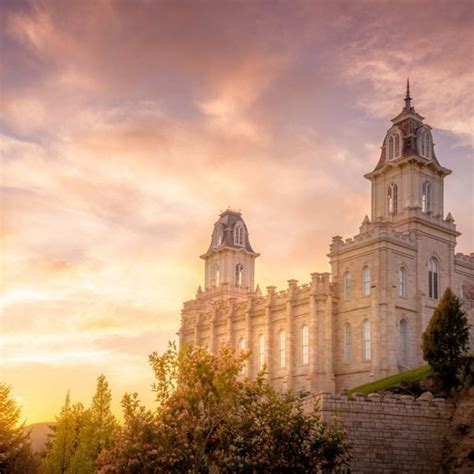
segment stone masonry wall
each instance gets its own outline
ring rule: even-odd
[[[371,394],[366,397],[357,394],[352,396],[342,395],[336,396],[324,392],[308,397],[305,401],[305,406],[309,411],[315,401],[319,402],[320,411],[323,421],[340,424],[344,427],[353,446],[349,472],[356,473],[438,473],[442,462],[443,445],[453,411],[453,406],[444,399],[434,399],[429,391],[417,399],[406,395],[389,395]]]

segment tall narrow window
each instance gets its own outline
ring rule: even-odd
[[[264,337],[261,333],[258,337],[258,369],[261,370],[263,369],[265,362],[265,342]]]
[[[351,276],[349,272],[345,272],[343,276],[343,292],[344,300],[348,301],[351,297],[351,291],[352,281]]]
[[[420,155],[426,158],[430,159],[432,155],[432,147],[431,136],[429,132],[425,131],[419,136],[418,140],[418,144]]]
[[[429,297],[434,299],[438,299],[439,289],[439,268],[438,261],[434,257],[429,260],[428,283],[428,289]]]
[[[239,263],[238,263],[235,268],[235,286],[239,288],[241,288],[243,283],[243,265]]]
[[[212,274],[212,286],[219,287],[220,283],[220,271],[219,266],[217,263],[213,265]]]
[[[388,145],[388,152],[389,160],[392,160],[394,157],[394,136],[392,135],[389,136]]]
[[[408,365],[409,336],[408,321],[403,317],[400,321],[399,332],[399,361],[401,366],[406,368]]]
[[[309,362],[309,331],[308,326],[304,325],[301,329],[302,351],[302,364],[308,364]]]
[[[243,337],[239,339],[239,349],[240,351],[244,351],[245,349],[245,340]]]
[[[221,245],[223,240],[223,231],[221,225],[217,225],[214,230],[213,243],[215,247]]]
[[[352,331],[350,323],[346,323],[344,329],[344,359],[346,363],[347,363],[351,362],[352,358]]]
[[[426,213],[430,211],[431,211],[432,203],[432,187],[430,182],[426,181],[425,181],[422,186],[422,190],[421,203],[422,212]]]
[[[281,368],[285,368],[286,366],[286,335],[284,330],[279,331],[279,367]]]
[[[400,156],[400,136],[397,134],[395,134],[394,137],[395,142],[394,143],[394,157],[396,158]]]
[[[466,312],[470,311],[471,307],[471,302],[470,293],[468,288],[465,284],[462,288],[462,306],[464,311]]]
[[[364,266],[362,270],[362,296],[366,296],[370,295],[370,287],[371,283],[370,270],[368,266]]]
[[[363,321],[362,326],[362,356],[364,361],[367,361],[371,359],[371,332],[370,321],[366,319],[366,320]]]
[[[239,224],[237,224],[234,229],[234,244],[236,245],[243,246],[244,244],[244,229],[243,225]]]
[[[398,202],[398,189],[396,184],[393,183],[389,185],[387,193],[388,209],[389,214],[395,215],[397,214]]]
[[[401,267],[399,271],[399,296],[404,298],[405,296],[406,298],[407,286],[407,272],[405,268]]]

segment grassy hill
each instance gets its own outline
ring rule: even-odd
[[[365,395],[375,392],[387,390],[401,385],[412,384],[418,382],[432,374],[432,369],[427,365],[415,369],[399,373],[376,381],[371,383],[352,388],[347,392],[350,394],[357,393],[361,393]]]

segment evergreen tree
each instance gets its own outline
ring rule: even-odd
[[[97,386],[90,408],[86,409],[80,404],[71,405],[69,394],[53,429],[53,434],[47,446],[47,454],[43,464],[43,471],[49,474],[64,473],[91,474],[96,471],[96,459],[102,450],[110,447],[113,439],[114,433],[118,425],[111,411],[111,393],[105,375],[100,375],[97,380]]]
[[[86,415],[82,403],[71,404],[69,391],[66,396],[65,402],[58,417],[56,417],[56,424],[51,426],[52,433],[49,437],[46,447],[47,451],[42,464],[42,471],[48,474],[62,474],[72,472],[78,472],[71,469],[73,463],[73,459],[79,446],[81,433],[83,428]]]
[[[459,298],[448,288],[444,293],[442,298],[433,313],[433,315],[426,329],[423,334],[423,354],[424,358],[430,365],[442,384],[447,388],[455,386],[458,382],[458,374],[461,368],[463,357],[469,348],[469,328],[467,318],[462,308]]]
[[[20,424],[21,409],[10,395],[11,387],[0,380],[0,473],[25,474],[35,472],[36,469],[34,457],[32,453],[29,438],[29,431],[25,430],[23,424]]]

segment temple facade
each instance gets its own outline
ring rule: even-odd
[[[292,389],[299,392],[338,391],[422,365],[421,337],[444,290],[449,287],[461,298],[470,323],[474,328],[474,253],[467,255],[454,252],[459,234],[452,215],[444,212],[444,180],[451,172],[440,164],[436,155],[431,128],[413,108],[408,85],[405,104],[400,114],[395,117],[383,141],[380,159],[373,171],[365,175],[372,187],[371,218],[365,215],[357,235],[351,238],[333,237],[329,250],[331,273],[311,273],[311,281],[300,286],[296,280],[288,280],[288,288],[279,292],[270,285],[264,295],[254,281],[256,253],[250,245],[248,230],[241,213],[229,209],[221,213],[214,226],[209,250],[201,256],[205,263],[204,288],[199,287],[196,298],[183,304],[179,343],[199,344],[214,352],[224,343],[251,352],[245,372],[252,378],[265,366],[269,382],[278,389]]]

